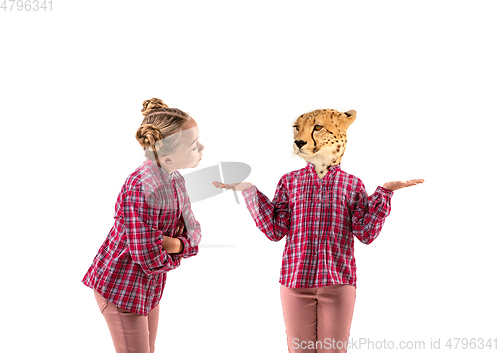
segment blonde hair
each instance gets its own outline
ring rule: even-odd
[[[176,134],[181,131],[183,126],[191,116],[181,110],[176,108],[169,108],[162,100],[155,98],[143,101],[143,108],[141,111],[144,117],[142,124],[137,130],[136,135],[136,139],[145,151],[146,158],[152,161],[156,161],[159,168],[160,166],[158,153],[162,156],[175,152],[180,143],[180,134]]]

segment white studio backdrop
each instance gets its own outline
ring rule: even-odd
[[[449,338],[472,339],[499,339],[498,270],[499,228],[497,147],[499,78],[497,39],[500,28],[494,1],[376,1],[313,1],[264,1],[242,2],[218,1],[52,1],[52,11],[31,11],[0,8],[2,78],[0,83],[2,138],[2,304],[7,331],[3,330],[0,351],[114,352],[110,334],[90,290],[80,282],[113,224],[114,204],[125,179],[145,158],[134,134],[142,121],[142,101],[155,97],[190,114],[198,122],[201,142],[205,145],[204,158],[196,170],[229,160],[251,165],[249,180],[272,200],[279,177],[307,163],[292,154],[292,122],[300,115],[315,109],[357,110],[357,119],[347,132],[348,141],[341,168],[363,180],[369,194],[386,181],[423,178],[426,183],[395,191],[391,212],[379,237],[369,247],[355,240],[358,286],[350,337],[355,340],[406,342],[425,341],[425,348],[417,351],[477,351],[444,346]],[[231,191],[192,205],[203,235],[199,254],[170,273],[161,303],[156,352],[287,352],[278,283],[284,241],[272,243],[257,229],[240,193],[238,205]],[[440,340],[440,349],[431,349],[431,343]]]

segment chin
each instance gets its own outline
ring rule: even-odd
[[[328,164],[332,161],[335,160],[340,160],[340,154],[330,151],[323,149],[315,153],[309,152],[298,152],[297,155],[302,158],[307,162],[311,163],[315,165]]]
[[[307,152],[299,150],[295,151],[296,155],[300,157],[306,161],[312,163],[312,160],[316,159],[318,156],[320,152],[313,153],[311,152]]]

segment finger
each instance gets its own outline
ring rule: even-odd
[[[423,182],[423,180],[421,179],[415,179],[411,180],[408,180],[401,183],[403,184],[402,187],[404,187],[413,186]]]
[[[219,188],[234,189],[234,184],[226,184],[218,182],[213,182],[213,185]]]
[[[417,183],[421,183],[422,181],[422,179],[413,179],[406,182]]]

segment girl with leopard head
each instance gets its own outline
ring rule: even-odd
[[[341,113],[333,109],[319,109],[302,115],[294,121],[294,153],[308,162],[304,168],[284,174],[280,179],[272,202],[252,184],[247,182],[231,184],[213,182],[216,187],[241,191],[248,209],[258,228],[272,241],[278,241],[286,237],[280,276],[280,292],[289,352],[346,352],[356,294],[356,265],[354,255],[354,237],[366,244],[370,244],[379,234],[391,208],[390,202],[395,190],[422,183],[423,179],[388,182],[378,187],[372,195],[368,196],[363,182],[355,176],[342,171],[340,164],[347,142],[346,131],[356,118],[356,110]]]

